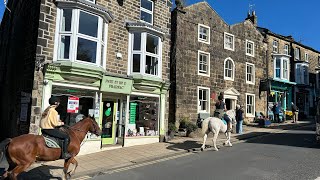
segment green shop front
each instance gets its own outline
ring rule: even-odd
[[[274,117],[273,114],[272,109],[273,105],[277,102],[280,107],[281,107],[280,118],[281,119],[285,118],[285,115],[286,111],[290,111],[291,107],[291,102],[293,102],[292,99],[293,87],[296,83],[293,82],[280,80],[276,79],[272,79],[271,82],[270,93],[269,91],[268,98],[268,113],[270,117]]]
[[[47,67],[44,79],[42,110],[49,106],[48,101],[52,95],[59,97],[61,102],[57,109],[61,120],[67,125],[72,126],[83,118],[83,116],[93,116],[99,125],[101,121],[100,110],[101,103],[100,83],[103,76],[104,69],[100,67],[66,61],[59,61],[59,62],[51,64]],[[84,154],[101,151],[101,137],[98,137],[93,134],[88,133],[83,142],[84,142],[81,147],[80,154]]]
[[[124,146],[129,146],[153,143],[159,142],[161,137],[165,136],[165,115],[167,98],[169,83],[162,81],[162,79],[158,78],[139,75],[133,75],[133,85],[132,92],[128,100],[128,116],[124,134],[125,136],[124,142]]]
[[[124,140],[125,128],[126,120],[128,116],[128,109],[129,105],[130,95],[132,91],[132,86],[133,82],[131,78],[125,77],[121,77],[108,75],[104,75],[102,79],[101,84],[100,90],[102,94],[102,97],[100,106],[102,135],[101,136],[102,141],[101,142],[103,147],[110,145],[124,145]]]

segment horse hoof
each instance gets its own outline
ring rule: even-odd
[[[214,150],[215,151],[219,151],[216,147]]]
[[[201,147],[201,151],[204,151],[204,148]]]

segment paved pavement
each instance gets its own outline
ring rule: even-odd
[[[93,178],[95,180],[102,180],[106,179],[111,180],[147,180],[176,179],[191,180],[200,179],[231,180],[313,180],[320,177],[320,170],[319,172],[320,160],[319,156],[320,150],[320,146],[315,140],[314,125],[292,130],[288,130],[272,134],[272,135],[253,138],[243,143],[236,144],[231,148],[227,147],[221,148],[219,152],[215,152],[211,150],[200,152],[185,153],[185,156],[153,164],[146,164],[139,167],[123,169],[122,171],[106,172]]]
[[[142,163],[151,161],[156,162],[168,158],[182,155],[191,150],[199,150],[202,142],[202,137],[189,138],[187,137],[177,137],[166,143],[156,143],[152,144],[119,148],[120,149],[107,150],[96,153],[89,154],[76,157],[79,164],[74,178],[83,179],[88,179],[102,172],[110,171],[119,169],[119,168],[135,166]],[[273,124],[273,126],[266,128],[257,127],[256,124],[244,125],[244,134],[240,135],[232,134],[232,142],[235,143],[249,138],[280,132],[287,129],[291,129],[310,124],[310,121],[302,121],[295,124],[288,122],[281,124]],[[58,161],[42,163],[36,163],[29,168],[28,172],[22,173],[20,177],[24,179],[61,179],[63,172],[63,160],[58,160]],[[225,141],[224,135],[220,134],[218,138],[218,146],[222,146],[223,141]],[[208,138],[207,145],[212,145],[212,141]]]

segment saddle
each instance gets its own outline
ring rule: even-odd
[[[42,134],[43,138],[44,136],[45,143],[48,148],[61,148],[63,145],[63,140],[62,140],[58,138],[53,137],[46,134]]]

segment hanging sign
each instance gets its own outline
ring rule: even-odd
[[[78,113],[79,107],[79,97],[70,97],[68,98],[67,113]]]

